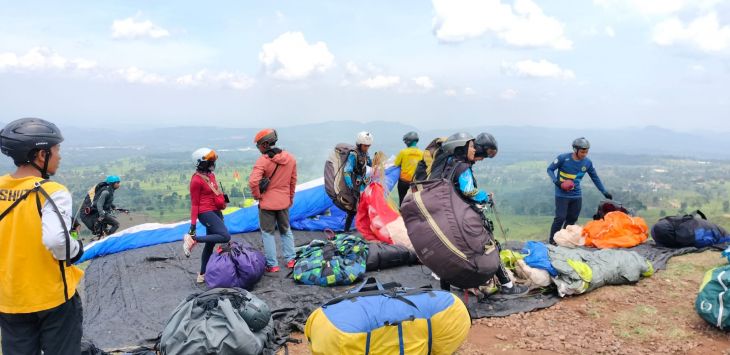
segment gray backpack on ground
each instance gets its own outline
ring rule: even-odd
[[[400,211],[406,225],[409,237],[421,262],[434,272],[444,281],[461,288],[472,288],[481,286],[494,276],[500,264],[499,250],[491,232],[487,229],[485,217],[468,203],[461,198],[455,190],[451,177],[419,182],[411,185],[411,194],[406,195]]]
[[[344,167],[347,159],[350,152],[354,151],[356,147],[352,145],[344,143],[339,143],[330,154],[325,164],[324,171],[324,184],[327,195],[331,198],[335,205],[344,211],[355,211],[357,207],[357,198],[347,186],[344,177]]]
[[[215,288],[199,294],[192,295],[178,306],[167,323],[161,335],[159,347],[161,354],[189,355],[218,354],[255,355],[262,354],[274,331],[269,307],[260,299],[246,290],[238,288]]]

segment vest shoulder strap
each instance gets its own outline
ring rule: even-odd
[[[45,179],[35,183],[34,187],[26,192],[14,201],[14,203],[10,205],[7,209],[0,214],[0,221],[6,217],[19,203],[26,199],[30,194],[34,192],[38,192],[41,188],[41,186],[49,181],[48,179]],[[37,204],[40,214],[41,208],[39,200],[37,200]]]

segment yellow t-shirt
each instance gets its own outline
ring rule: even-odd
[[[83,275],[83,271],[74,266],[63,266],[66,282],[67,292],[64,296],[64,284],[59,263],[42,243],[42,223],[36,200],[36,194],[42,207],[47,200],[40,192],[32,193],[0,221],[0,313],[31,313],[51,309],[64,303],[66,295],[69,299],[75,294],[77,286]],[[0,176],[0,214],[8,209],[12,203],[26,191],[33,189],[35,182],[43,180],[37,177],[13,178],[9,175]],[[48,182],[42,185],[49,195],[67,188],[55,182]]]
[[[416,168],[418,164],[423,158],[423,151],[416,147],[408,147],[400,151],[395,160],[394,165],[401,167],[400,179],[407,182],[411,182],[415,173]]]

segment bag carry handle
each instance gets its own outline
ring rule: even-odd
[[[354,293],[372,291],[377,290],[384,291],[385,289],[379,281],[374,277],[369,277],[357,287],[349,291],[348,293]],[[374,289],[373,290],[372,286],[366,287],[368,285],[372,285],[374,284],[376,288]]]
[[[418,306],[410,300],[404,297],[405,296],[415,295],[425,293],[431,293],[433,290],[424,288],[416,289],[407,289],[403,287],[396,287],[389,289],[385,289],[382,284],[373,277],[368,277],[360,286],[341,296],[335,298],[329,301],[322,306],[324,308],[341,302],[345,300],[353,300],[358,297],[377,296],[378,295],[398,300],[418,310]],[[361,291],[367,284],[375,284],[376,289]]]
[[[696,209],[696,211],[691,214],[694,214],[699,215],[702,219],[707,220],[706,216],[703,212],[698,209],[697,211]]]

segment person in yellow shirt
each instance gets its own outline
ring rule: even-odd
[[[23,118],[9,123],[0,132],[0,149],[2,153],[12,158],[17,168],[14,173],[0,176],[0,333],[2,353],[7,355],[24,354],[79,354],[82,332],[82,304],[76,289],[84,273],[72,264],[83,255],[83,244],[69,235],[72,212],[71,194],[64,186],[48,179],[58,171],[61,159],[60,147],[63,137],[55,124],[38,118]]]
[[[417,133],[413,131],[406,133],[403,137],[403,142],[408,146],[400,151],[395,160],[394,165],[400,167],[401,171],[398,183],[398,190],[400,203],[401,205],[410,185],[413,180],[418,163],[423,159],[423,151],[416,146],[420,138]]]

